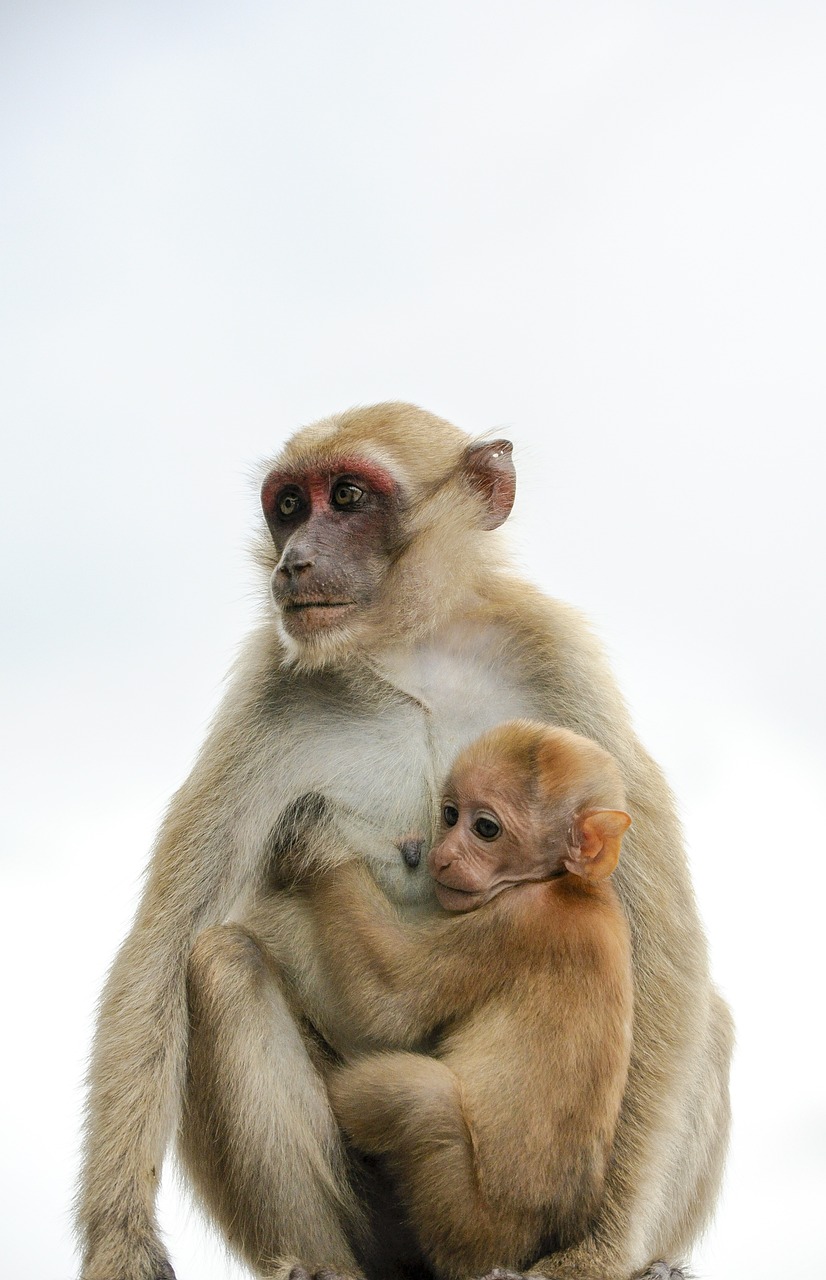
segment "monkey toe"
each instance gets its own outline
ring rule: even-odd
[[[479,1280],[539,1280],[539,1277],[529,1277],[522,1273],[516,1272],[503,1268],[495,1267],[484,1276],[479,1278]]]
[[[639,1280],[691,1280],[689,1273],[681,1268],[673,1267],[662,1261],[658,1261],[653,1264],[643,1275]]]
[[[354,1276],[344,1273],[340,1273],[330,1268],[323,1267],[314,1271],[310,1271],[299,1264],[293,1266],[289,1273],[288,1280],[355,1280]]]
[[[652,1264],[646,1272],[639,1276],[639,1280],[692,1280],[690,1273],[679,1267],[672,1267],[661,1260]],[[553,1280],[553,1276],[545,1273],[540,1274],[532,1272],[528,1274],[513,1271],[503,1268],[495,1267],[478,1280]]]

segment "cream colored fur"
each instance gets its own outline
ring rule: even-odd
[[[78,1199],[84,1280],[151,1280],[169,1273],[153,1210],[162,1160],[179,1125],[184,1166],[230,1243],[263,1276],[284,1275],[290,1259],[353,1273],[359,1248],[359,1210],[344,1173],[344,1154],[320,1081],[317,1043],[303,1031],[300,1002],[279,977],[278,948],[306,950],[304,990],[321,1005],[307,924],[280,914],[275,853],[286,810],[311,791],[340,807],[351,849],[368,860],[387,893],[412,913],[432,910],[427,874],[402,867],[395,842],[414,831],[430,838],[441,776],[456,752],[487,726],[519,716],[548,720],[596,739],[617,757],[634,817],[616,879],[631,926],[636,977],[634,1049],[603,1214],[593,1237],[564,1254],[538,1261],[535,1270],[561,1280],[628,1280],[661,1258],[672,1264],[686,1256],[714,1207],[727,1141],[731,1020],[709,977],[705,946],[668,788],[636,737],[599,647],[578,614],[517,580],[495,533],[479,532],[478,498],[460,470],[466,435],[410,405],[382,405],[327,420],[293,437],[281,460],[359,452],[390,462],[406,493],[410,539],[390,570],[381,603],[344,634],[299,651],[280,637],[272,607],[248,642],[192,775],[173,798],[154,851],[141,906],[104,989],[90,1074],[84,1169]],[[331,1010],[312,1010],[331,1039],[348,1040]],[[272,902],[270,947],[252,925],[265,922]],[[263,538],[259,555],[268,573],[275,561]]]

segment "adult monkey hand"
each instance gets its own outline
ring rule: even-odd
[[[661,1277],[686,1254],[714,1207],[727,1140],[730,1017],[709,979],[705,946],[667,786],[631,731],[624,705],[593,638],[577,615],[516,578],[493,532],[511,512],[516,482],[508,441],[475,442],[455,427],[411,405],[385,404],[340,414],[296,433],[270,469],[261,489],[265,523],[259,555],[271,584],[269,617],[253,632],[192,774],[174,798],[156,845],[142,902],[104,989],[91,1069],[84,1167],[78,1201],[84,1280],[168,1280],[173,1274],[159,1235],[153,1204],[165,1151],[176,1128],[185,1169],[228,1241],[260,1276],[286,1275],[294,1267],[388,1278],[414,1263],[385,1189],[354,1178],[322,1084],[319,1033],[340,1053],[348,1052],[348,1029],[330,1008],[307,921],[279,879],[279,864],[307,820],[306,796],[316,797],[344,835],[339,856],[356,851],[405,915],[427,913],[433,900],[425,865],[407,865],[397,847],[412,831],[432,835],[441,780],[458,751],[492,725],[519,717],[550,721],[598,740],[619,762],[634,823],[616,879],[634,939],[635,1023],[632,1058],[603,1205],[593,1228],[578,1245],[537,1260],[530,1271],[563,1280],[628,1280],[643,1273]]]

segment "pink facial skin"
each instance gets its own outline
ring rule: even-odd
[[[458,784],[451,778],[443,805],[440,836],[428,854],[428,869],[434,880],[437,899],[448,911],[459,912],[476,909],[505,889],[521,883],[547,880],[551,872],[547,851],[531,830],[532,825],[517,797],[505,794],[497,771],[479,767]]]
[[[463,765],[446,785],[439,836],[428,857],[428,869],[434,880],[437,899],[448,911],[472,911],[506,889],[568,875],[592,883],[608,878],[617,865],[622,837],[631,824],[631,816],[620,808],[584,806],[571,811],[549,808],[550,792],[540,805],[532,794],[529,779],[520,781],[519,773],[505,763],[491,765],[490,761]],[[569,785],[573,776],[570,748],[567,762],[557,754],[556,765]]]
[[[262,506],[279,559],[270,584],[285,629],[294,639],[339,625],[376,602],[392,553],[399,544],[402,500],[398,482],[388,470],[366,459],[344,455],[317,469],[300,470],[275,469],[266,478],[262,487]]]

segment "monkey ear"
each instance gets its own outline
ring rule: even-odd
[[[508,518],[514,504],[516,488],[516,474],[512,458],[513,443],[504,439],[472,445],[465,452],[462,469],[474,488],[484,500],[484,510],[481,528],[489,530],[497,528]]]
[[[576,820],[573,833],[574,847],[569,849],[570,858],[565,860],[565,867],[571,872],[587,879],[601,879],[610,876],[618,862],[622,838],[632,821],[629,815],[622,811],[606,809],[591,809],[580,815]]]

